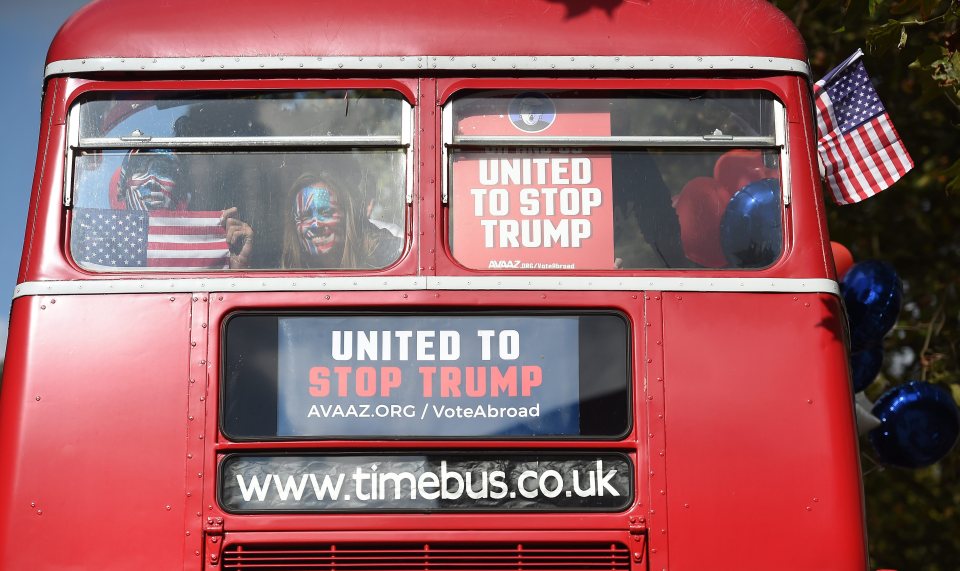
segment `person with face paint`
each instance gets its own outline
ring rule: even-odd
[[[192,196],[182,183],[183,178],[179,158],[173,153],[167,150],[140,152],[136,149],[129,152],[122,163],[117,180],[116,197],[121,207],[130,210],[165,211],[187,211]],[[221,224],[225,230],[225,240],[229,248],[229,265],[231,269],[241,269],[248,268],[253,247],[253,229],[237,217],[238,208],[232,207],[221,211]]]
[[[301,269],[356,269],[385,267],[397,259],[402,243],[401,239],[393,236],[389,231],[377,227],[368,220],[363,202],[339,185],[329,175],[304,174],[293,184],[288,194],[288,219],[284,226],[284,240],[281,264],[282,268]]]

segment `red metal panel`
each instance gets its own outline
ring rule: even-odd
[[[0,569],[20,570],[96,569],[100,570],[171,569],[183,566],[184,527],[184,486],[190,298],[185,295],[154,296],[40,296],[15,301],[0,415],[0,447],[4,452],[4,462],[0,463]]]
[[[255,517],[223,513],[217,506],[215,478],[204,478],[204,516],[223,517],[225,531],[285,531],[312,530],[323,531],[326,538],[330,532],[396,530],[389,533],[391,540],[399,540],[399,530],[430,531],[429,538],[435,540],[438,532],[485,533],[501,530],[551,530],[530,537],[551,538],[562,530],[617,530],[626,532],[636,520],[645,515],[642,506],[649,505],[646,478],[647,442],[637,438],[638,426],[646,426],[646,421],[641,412],[634,414],[632,431],[621,440],[609,441],[558,440],[485,442],[478,440],[365,440],[361,441],[333,440],[293,442],[231,442],[219,434],[215,414],[207,415],[207,433],[217,435],[216,454],[206,460],[205,473],[215,474],[217,461],[224,453],[255,450],[326,451],[394,451],[398,453],[424,451],[503,450],[547,450],[559,452],[565,449],[609,451],[615,450],[627,453],[636,467],[636,498],[633,506],[624,513],[571,513],[567,514],[505,513],[473,514],[469,513],[385,514],[362,513],[327,516],[320,514],[259,514]],[[423,291],[385,292],[216,293],[211,296],[209,324],[211,353],[219,353],[223,321],[233,312],[254,308],[275,310],[350,311],[377,309],[387,311],[408,311],[420,313],[477,309],[592,308],[620,311],[627,315],[634,338],[630,347],[634,355],[643,351],[642,302],[639,294],[628,292],[507,292],[497,293],[474,291],[439,292]],[[221,363],[215,358],[208,369],[211,398],[217,398]],[[633,368],[635,399],[644,373],[643,368]]]
[[[803,40],[788,18],[764,0],[735,0],[723,2],[688,0],[625,2],[605,8],[582,2],[567,3],[554,0],[440,0],[400,3],[377,0],[334,1],[282,0],[265,4],[258,0],[213,0],[197,3],[190,0],[170,0],[160,3],[101,0],[84,8],[68,20],[52,44],[47,61],[103,57],[292,56],[545,55],[723,55],[806,59]]]
[[[809,294],[759,295],[694,293],[666,293],[664,300],[664,328],[668,501],[670,529],[670,569],[676,571],[705,569],[768,570],[863,570],[866,566],[858,452],[838,300],[830,296]]]

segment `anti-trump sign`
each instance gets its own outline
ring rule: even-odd
[[[611,157],[609,153],[586,152],[576,148],[512,146],[462,152],[454,155],[452,167],[452,240],[455,258],[468,267],[479,269],[610,269],[614,267]],[[532,92],[518,95],[511,99],[488,99],[483,106],[471,110],[458,120],[456,128],[460,136],[593,137],[610,135],[610,114],[591,100],[553,99],[544,94]]]
[[[579,436],[580,419],[579,322],[575,316],[353,316],[294,316],[281,318],[278,323],[277,436],[376,436],[402,434],[409,436]]]

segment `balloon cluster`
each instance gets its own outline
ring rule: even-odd
[[[879,397],[870,411],[874,425],[868,436],[882,463],[907,468],[917,468],[930,465],[940,460],[951,450],[960,435],[960,411],[950,394],[937,385],[918,381],[912,381],[892,388]],[[854,264],[848,250],[835,242],[833,248],[843,297],[849,319],[851,348],[850,361],[854,392],[859,393],[868,387],[879,374],[884,355],[881,341],[897,321],[902,302],[902,283],[890,264],[877,261],[867,261]]]
[[[713,177],[694,177],[684,187],[676,198],[674,205],[681,226],[681,240],[685,255],[692,261],[704,267],[719,268],[730,266],[735,268],[762,267],[773,263],[781,251],[782,231],[778,171],[765,166],[762,153],[755,150],[735,149],[723,154],[715,163]]]

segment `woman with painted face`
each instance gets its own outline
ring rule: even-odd
[[[367,217],[368,206],[363,199],[346,190],[329,175],[303,174],[291,187],[287,197],[288,219],[284,225],[284,239],[281,267],[293,269],[373,269],[386,267],[398,258],[403,240],[394,236],[390,232],[371,223]]]
[[[116,196],[119,206],[128,210],[167,211],[188,211],[192,195],[183,184],[184,178],[178,156],[169,151],[161,150],[142,152],[132,149],[125,157],[117,177]],[[229,250],[229,269],[244,269],[250,267],[250,258],[253,247],[253,229],[237,217],[238,207],[231,207],[220,212],[220,224],[225,230],[224,238]]]

